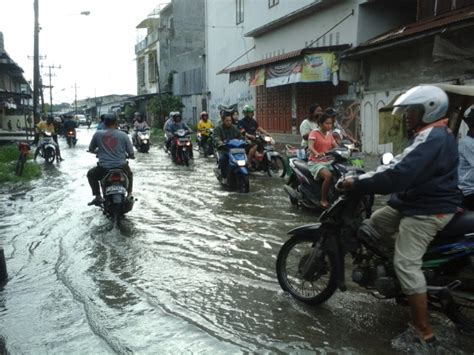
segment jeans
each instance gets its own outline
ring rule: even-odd
[[[99,181],[105,177],[107,173],[110,169],[103,168],[98,165],[88,171],[87,176],[90,185],[92,190],[92,194],[95,196],[100,196],[100,186]],[[127,190],[128,194],[132,194],[133,180],[133,174],[127,162],[126,164],[119,167],[124,171],[128,178],[129,182]]]

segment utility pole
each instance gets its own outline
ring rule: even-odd
[[[75,115],[77,115],[77,83],[74,84],[75,92]]]
[[[47,65],[48,70],[48,74],[47,75],[49,78],[49,86],[42,86],[45,88],[49,88],[50,94],[50,109],[49,111],[52,116],[53,113],[53,107],[52,92],[52,88],[53,88],[51,80],[52,76],[54,76],[54,73],[52,73],[52,69],[61,69],[61,65],[57,66],[53,65],[49,65],[48,67]],[[41,66],[42,68],[44,67],[42,66]]]
[[[33,67],[34,65],[33,72],[33,119],[35,124],[39,122],[38,110],[39,88],[40,71],[39,66],[39,20],[38,22],[39,14],[39,3],[38,5],[39,0],[34,0],[34,52],[33,56],[34,62]]]

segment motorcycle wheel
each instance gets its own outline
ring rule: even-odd
[[[69,148],[72,148],[73,145],[72,140],[71,138],[67,138],[67,143]]]
[[[320,242],[315,242],[314,237],[296,235],[289,239],[282,247],[277,257],[276,270],[279,283],[283,290],[288,292],[295,298],[305,303],[315,305],[323,303],[333,295],[337,288],[337,263],[335,254],[322,250]]]
[[[189,155],[188,151],[182,151],[181,149],[180,153],[181,157],[180,158],[181,162],[186,166],[189,166]]]
[[[239,193],[248,193],[249,191],[249,179],[248,175],[244,175],[240,174],[237,179]]]
[[[279,156],[273,156],[268,164],[267,172],[270,177],[281,177],[281,178],[285,177],[286,173],[286,167],[283,158]]]
[[[50,147],[47,147],[44,151],[44,158],[46,162],[46,163],[51,164],[53,163],[55,159],[56,153],[54,149]]]
[[[144,153],[148,153],[149,149],[149,145],[147,144],[141,144],[140,149],[140,151]]]
[[[454,322],[461,332],[471,335],[474,335],[474,298],[473,294],[474,276],[474,266],[469,265],[462,268],[456,276],[456,279],[460,279],[462,283],[460,287],[455,289],[450,292],[451,296],[451,301],[447,308],[446,313],[450,319]]]

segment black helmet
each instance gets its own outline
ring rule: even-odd
[[[104,114],[104,123],[107,125],[111,125],[116,123],[117,121],[117,119],[115,115],[110,113],[106,114]]]

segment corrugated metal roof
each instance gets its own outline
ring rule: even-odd
[[[331,46],[311,48],[305,48],[296,50],[276,56],[270,58],[264,59],[246,64],[221,70],[217,74],[233,73],[235,72],[246,71],[250,69],[263,66],[269,64],[271,64],[298,57],[306,53],[332,52],[339,52],[350,48],[350,45],[340,45],[336,46]]]
[[[424,19],[394,30],[385,33],[359,45],[359,46],[354,49],[355,53],[358,49],[375,46],[399,39],[405,38],[431,30],[432,30],[463,21],[474,19],[474,6],[469,6],[456,10],[452,11],[433,17]]]

